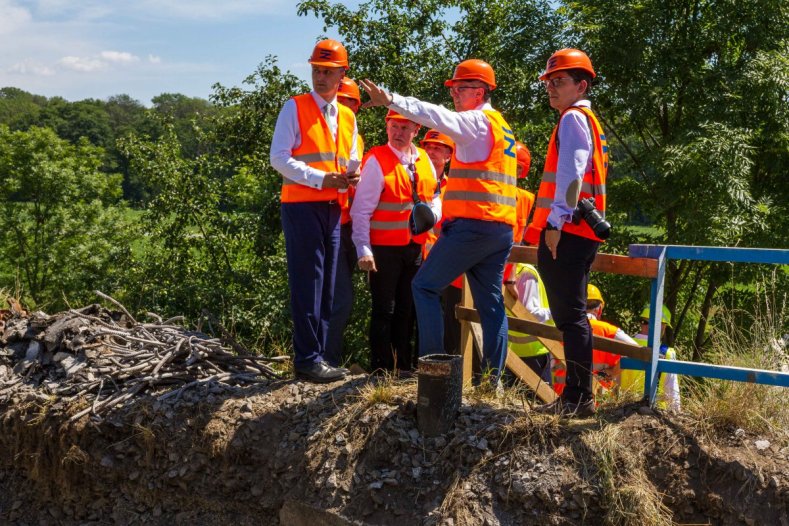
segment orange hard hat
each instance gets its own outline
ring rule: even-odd
[[[317,43],[308,62],[316,66],[335,67],[340,67],[349,68],[347,52],[343,45],[339,42],[331,39],[325,39]]]
[[[390,119],[402,121],[407,122],[415,122],[402,115],[391,109],[389,109],[386,116],[385,120],[388,122]]]
[[[353,80],[347,77],[343,77],[340,83],[339,88],[337,94],[338,97],[344,97],[356,100],[356,101],[361,103],[360,91],[357,83]]]
[[[426,134],[424,138],[419,142],[420,146],[424,148],[427,143],[431,143],[440,144],[449,147],[452,152],[454,152],[454,141],[446,135],[441,133],[436,130],[429,130]]]
[[[444,82],[445,86],[450,87],[455,81],[464,80],[478,80],[483,82],[488,85],[491,90],[496,88],[495,74],[491,65],[484,61],[477,59],[469,59],[459,63],[456,67],[452,78]]]
[[[525,178],[529,170],[530,166],[531,157],[530,152],[526,146],[522,143],[518,141],[516,144],[516,148],[517,164],[522,167],[523,170],[519,178]]]
[[[545,72],[538,78],[545,81],[549,75],[557,71],[572,69],[580,69],[589,73],[593,79],[596,77],[591,61],[586,53],[576,49],[567,48],[555,51],[547,61]]]

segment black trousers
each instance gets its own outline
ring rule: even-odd
[[[370,272],[370,285],[372,305],[370,324],[371,369],[391,370],[397,369],[410,370],[412,362],[412,322],[413,300],[411,283],[421,264],[421,245],[414,243],[403,246],[394,246],[372,245],[377,272]]]
[[[557,259],[554,260],[545,243],[545,230],[541,235],[538,251],[538,270],[545,286],[552,316],[557,328],[562,331],[567,365],[566,386],[562,396],[564,400],[575,403],[585,401],[592,398],[592,353],[593,345],[592,332],[586,313],[587,287],[591,265],[596,255],[600,243],[584,237],[562,232],[557,249]]]

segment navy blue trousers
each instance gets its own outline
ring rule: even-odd
[[[419,356],[445,352],[444,341],[444,315],[441,308],[441,293],[456,277],[465,272],[468,280],[475,306],[480,316],[483,335],[483,352],[482,371],[491,373],[492,380],[497,381],[503,369],[506,357],[508,328],[501,287],[504,267],[512,246],[512,227],[504,223],[463,218],[457,218],[443,223],[441,234],[413,280],[412,286],[419,331]]]
[[[281,203],[281,219],[285,239],[291,313],[293,324],[294,367],[301,368],[322,361],[325,353],[334,292],[336,271],[340,240],[340,206],[335,202]]]
[[[339,366],[342,362],[344,332],[351,314],[353,305],[353,272],[357,263],[356,250],[351,238],[352,230],[352,222],[341,225],[341,237],[335,284],[332,312],[329,325],[329,329],[324,360],[332,366]]]

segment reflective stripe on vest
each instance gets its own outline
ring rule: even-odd
[[[515,139],[510,127],[498,111],[492,110],[482,110],[488,119],[493,136],[493,145],[489,157],[481,162],[461,163],[454,152],[451,160],[446,192],[444,196],[443,215],[449,219],[462,217],[467,218],[502,222],[516,227],[516,166]]]
[[[622,369],[621,373],[620,390],[643,396],[644,392],[645,372],[640,370]],[[668,403],[665,398],[665,386],[667,375],[661,373],[658,384],[657,401],[657,407],[661,409],[668,409]],[[665,356],[660,357],[665,359],[676,360],[676,351],[672,348],[667,348]],[[640,345],[644,347],[648,346],[648,339],[635,337],[634,340]]]
[[[341,212],[341,224],[346,224],[351,221],[350,212],[350,207],[352,206],[356,188],[355,186],[349,186],[347,192],[338,192],[338,203],[340,204]],[[357,154],[360,159],[364,156],[364,142],[362,136],[357,133]]]
[[[525,238],[527,243],[534,245],[539,243],[541,231],[545,228],[556,191],[556,171],[558,164],[558,151],[557,142],[558,128],[565,113],[569,111],[581,111],[587,118],[593,143],[592,168],[584,174],[578,200],[590,197],[595,197],[595,205],[604,217],[606,208],[606,182],[608,167],[608,148],[606,138],[602,127],[592,111],[588,107],[572,106],[560,115],[559,123],[554,129],[550,139],[544,167],[543,175],[536,199],[534,217],[531,224],[527,228]],[[577,226],[571,222],[564,222],[563,231],[602,242],[582,219]]]
[[[310,167],[327,172],[342,172],[347,168],[355,124],[355,116],[351,110],[338,103],[338,121],[336,141],[332,136],[324,117],[312,95],[308,93],[293,98],[296,105],[298,125],[302,143],[292,150],[292,158],[306,163]],[[300,202],[329,201],[338,199],[338,190],[333,188],[317,189],[304,185],[283,177],[281,196],[281,202]]]
[[[518,356],[522,358],[526,358],[543,355],[549,352],[547,348],[534,336],[513,330],[508,330],[508,337],[511,350]],[[548,306],[547,292],[536,268],[530,264],[520,263],[516,267],[515,276],[519,276],[522,272],[526,272],[532,276],[537,282],[541,308]],[[507,314],[511,316],[514,314],[507,308]],[[553,325],[553,321],[549,321],[548,324]]]
[[[414,205],[412,195],[412,182],[409,174],[392,149],[387,145],[373,147],[365,157],[363,163],[373,155],[379,164],[384,177],[384,187],[370,221],[370,245],[404,246],[412,241],[420,244],[425,242],[427,235],[412,236],[409,227],[410,212]],[[430,203],[434,197],[437,183],[433,175],[432,165],[425,151],[417,147],[417,159],[415,163],[418,182],[417,193],[422,201]]]

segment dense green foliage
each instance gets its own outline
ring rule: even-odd
[[[316,16],[339,33],[349,51],[353,78],[370,78],[399,93],[451,105],[443,82],[461,58],[482,57],[495,67],[499,86],[492,99],[533,153],[527,187],[536,191],[548,137],[556,119],[536,78],[553,50],[572,45],[588,51],[599,73],[592,99],[610,137],[612,169],[609,178],[609,216],[617,229],[604,251],[625,253],[630,242],[789,248],[789,191],[785,179],[789,163],[789,7],[778,0],[668,2],[664,0],[567,2],[559,7],[547,1],[368,0],[355,9],[324,0],[304,0],[296,7],[302,16]],[[269,147],[277,115],[286,98],[309,88],[269,57],[238,87],[215,85],[208,101],[171,93],[154,97],[150,110],[126,95],[74,102],[37,96],[14,88],[0,88],[0,203],[4,209],[1,228],[0,286],[16,290],[28,301],[60,308],[66,301],[89,301],[92,288],[102,288],[138,310],[187,315],[194,320],[207,308],[248,343],[273,354],[288,351],[290,331],[284,252],[279,215],[280,176],[269,166]],[[688,356],[704,350],[716,303],[747,311],[753,304],[754,286],[768,270],[756,265],[681,263],[669,268],[666,297],[675,319],[675,330],[670,336]],[[608,317],[629,330],[648,295],[648,282],[620,276],[593,276],[606,295]],[[357,300],[347,338],[351,359],[365,361],[369,300],[361,274],[356,275]],[[369,147],[385,141],[383,109],[361,111],[358,125]],[[789,288],[789,273],[780,270],[771,280],[782,294]]]

